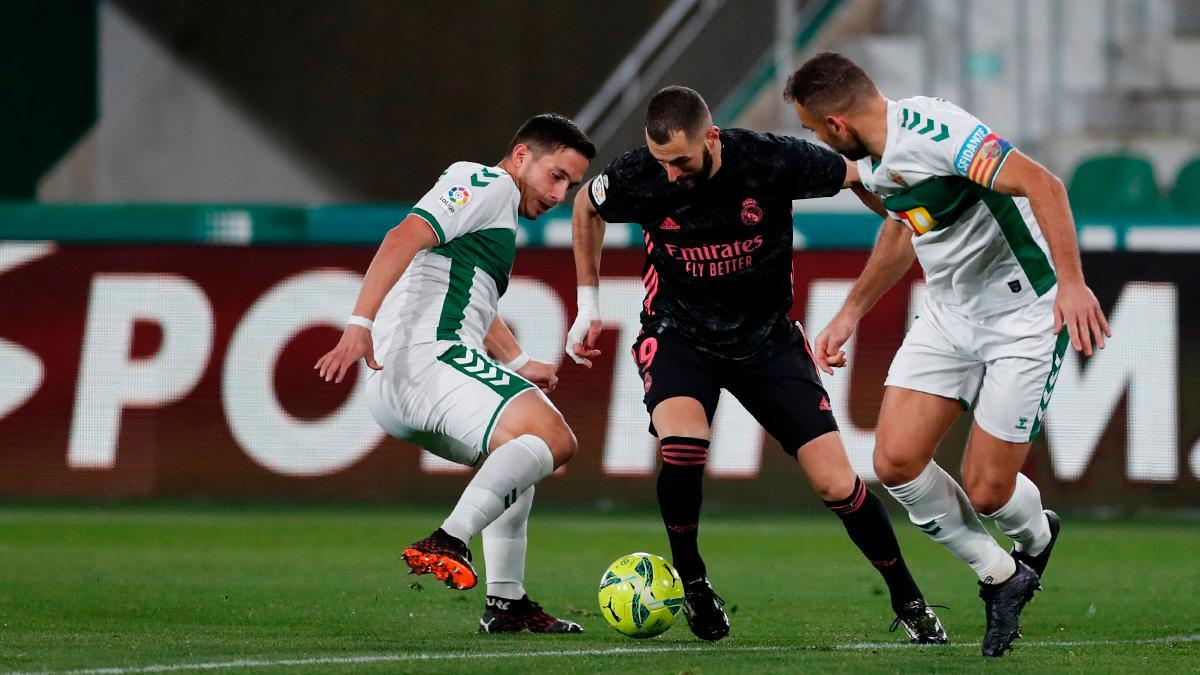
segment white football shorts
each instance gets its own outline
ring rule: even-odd
[[[515,373],[500,366],[483,351],[455,341],[438,341],[399,348],[387,354],[382,361],[383,371],[372,371],[367,383],[367,401],[369,410],[378,424],[391,436],[415,442],[436,455],[465,466],[473,466],[487,455],[492,432],[501,414],[518,394],[536,387]]]
[[[1053,289],[1029,305],[981,319],[971,319],[954,308],[936,302],[927,297],[891,365],[885,384],[959,400],[966,410],[974,406],[974,419],[982,429],[994,437],[1013,443],[1030,442],[1039,432],[1069,340],[1066,328],[1055,336],[1053,306],[1057,288]]]

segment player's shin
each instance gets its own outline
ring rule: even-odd
[[[672,551],[672,561],[685,582],[706,576],[706,568],[698,550],[698,526],[702,500],[702,483],[709,445],[709,441],[702,439],[676,436],[663,438],[660,442],[663,458],[663,463],[657,480],[657,493],[660,509]]]
[[[1051,534],[1048,521],[1044,512],[1039,489],[1025,474],[1018,473],[1016,479],[1016,487],[1010,500],[997,511],[987,516],[993,519],[1000,530],[1013,539],[1016,551],[1036,555],[1041,553],[1050,542]]]
[[[885,507],[878,497],[868,490],[862,480],[856,476],[854,487],[848,497],[837,501],[824,501],[825,505],[840,518],[850,538],[882,576],[889,589],[892,608],[897,611],[908,603],[922,599],[922,595],[911,575],[902,554]]]
[[[522,493],[515,503],[482,531],[483,550],[487,582],[487,595],[516,600],[526,595],[523,584],[527,546],[527,529],[528,519],[536,487],[530,487]]]
[[[962,488],[934,462],[930,462],[916,479],[904,484],[887,488],[890,494],[905,507],[912,522],[934,540],[947,548],[953,555],[969,565],[984,583],[995,584],[1007,579],[1015,572],[1015,563],[985,529]]]
[[[548,444],[539,437],[527,434],[510,440],[492,452],[467,486],[451,514],[443,523],[442,528],[448,534],[464,542],[468,542],[496,519],[508,508],[515,504],[524,492],[553,472],[554,460]]]

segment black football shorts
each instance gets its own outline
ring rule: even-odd
[[[668,331],[660,334],[642,333],[634,344],[632,352],[645,388],[644,404],[651,414],[658,403],[673,397],[689,397],[701,402],[711,427],[721,389],[728,390],[779,443],[788,454],[794,455],[798,449],[813,439],[838,428],[809,347],[799,327],[795,324],[786,344],[768,359],[750,363],[726,360],[698,351]],[[652,424],[649,433],[658,436]]]

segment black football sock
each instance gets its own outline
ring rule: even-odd
[[[708,440],[674,436],[661,439],[660,446],[664,458],[657,482],[657,492],[660,509],[672,552],[672,561],[685,582],[706,576],[706,568],[698,550],[698,527],[702,498],[702,482],[709,444]]]
[[[895,610],[914,600],[921,599],[922,595],[911,575],[903,558],[889,518],[885,508],[877,496],[868,490],[860,478],[856,478],[854,488],[849,496],[843,500],[824,502],[827,507],[839,516],[852,540],[881,575],[889,588],[892,608]]]

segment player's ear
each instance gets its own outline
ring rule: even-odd
[[[832,131],[836,136],[840,137],[845,135],[848,129],[848,126],[843,118],[834,116],[826,116],[825,122],[830,131]]]
[[[513,165],[517,168],[520,168],[530,157],[532,153],[531,149],[524,143],[518,143],[512,150],[510,154]]]

